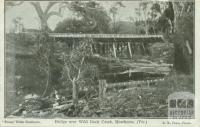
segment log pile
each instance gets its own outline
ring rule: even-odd
[[[116,74],[135,73],[140,72],[148,73],[161,74],[169,74],[172,69],[173,65],[174,64],[160,63],[154,62],[142,59],[140,60],[130,60],[120,59],[110,58],[99,56],[93,56],[94,62],[96,60],[100,67],[100,71],[101,69],[102,73],[109,74],[109,73],[111,74],[115,73]]]
[[[54,117],[55,114],[57,118],[57,114],[62,113],[62,114],[66,114],[70,115],[74,109],[74,104],[73,106],[72,100],[70,100],[64,99],[60,97],[61,98],[56,98],[49,96],[48,96],[44,98],[38,96],[37,98],[27,98],[23,100],[23,101],[16,110],[7,117]]]

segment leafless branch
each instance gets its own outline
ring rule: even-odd
[[[5,2],[6,6],[12,6],[10,7],[21,5],[24,1],[15,2],[13,1],[7,1],[9,2]]]
[[[49,2],[44,12],[46,15],[51,8],[52,6],[53,8],[53,4],[54,5],[58,2]]]
[[[80,77],[81,69],[85,58],[84,56],[81,60],[80,69],[79,67],[78,74],[76,80],[77,81],[78,81]]]
[[[67,73],[68,77],[70,80],[70,81],[74,81],[73,80],[70,75],[70,69],[66,66],[64,67],[67,69]]]
[[[51,11],[53,12],[49,12],[47,15],[47,19],[48,18],[51,16],[55,16],[53,15],[61,17],[61,13],[56,11]]]
[[[72,63],[71,58],[72,60],[72,54],[71,52],[69,61],[72,66],[76,69],[78,70],[79,69],[76,65]]]
[[[31,5],[33,5],[38,14],[39,18],[42,19],[44,17],[42,17],[44,13],[41,7],[39,2],[31,2]]]
[[[67,73],[68,77],[70,80],[71,81],[73,81],[70,75],[70,70],[68,66],[66,64],[65,67],[67,69]],[[66,59],[64,55],[64,63],[66,63]]]

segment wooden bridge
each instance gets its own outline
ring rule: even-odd
[[[92,60],[96,61],[99,66],[101,71],[103,70],[104,77],[99,78],[100,95],[105,93],[106,85],[108,84],[107,88],[119,86],[134,86],[140,84],[146,84],[148,85],[157,82],[163,81],[164,75],[171,71],[172,64],[157,63],[150,61],[141,61],[134,58],[134,56],[138,47],[144,50],[141,52],[146,52],[150,45],[148,44],[158,43],[156,42],[162,43],[166,42],[162,35],[144,35],[122,34],[83,34],[61,33],[48,33],[50,39],[56,43],[57,41],[64,43],[69,49],[73,49],[80,41],[84,39],[88,39],[95,42],[91,45],[94,56],[93,54]],[[129,57],[125,59],[121,58],[120,54],[124,54],[122,53],[126,53]],[[112,56],[105,56],[112,53]],[[14,53],[19,54],[17,51]],[[138,76],[141,79],[137,79]],[[32,34],[30,33],[24,33],[27,34]],[[26,52],[22,54],[27,54]],[[159,76],[156,75],[163,75]]]
[[[134,57],[137,52],[137,50],[141,50],[142,48],[143,55],[148,54],[148,49],[151,44],[159,42],[160,43],[164,43],[166,42],[163,36],[161,35],[145,35],[123,34],[84,34],[64,33],[48,33],[49,38],[56,43],[57,41],[64,43],[67,48],[72,49],[82,40],[85,39],[89,39],[89,40],[94,42],[95,43],[91,43],[93,54],[92,60],[96,61],[105,77],[102,77],[102,79],[106,79],[109,83],[109,79],[116,80],[117,83],[120,76],[120,78],[121,82],[128,81],[127,78],[131,80],[136,77],[137,77],[138,73],[147,73],[151,76],[156,76],[153,74],[157,74],[161,75],[170,73],[171,67],[174,65],[170,64],[161,63],[157,63],[150,61],[139,61]],[[21,33],[27,35],[33,35],[33,33]],[[140,74],[143,75],[139,77],[146,77],[146,74]],[[126,54],[126,58],[123,58],[122,54]],[[16,55],[20,53],[17,52],[16,50]],[[29,53],[24,53],[24,55],[26,54],[27,55]],[[112,54],[109,57],[108,54]]]
[[[126,52],[129,54],[129,58],[132,58],[133,56],[135,46],[136,48],[136,43],[138,43],[142,45],[144,51],[145,53],[145,47],[147,47],[149,42],[150,43],[161,42],[165,42],[164,37],[161,35],[143,35],[125,34],[82,34],[64,33],[49,33],[49,37],[53,38],[54,41],[64,39],[63,43],[64,42],[68,43],[69,48],[72,48],[74,44],[75,43],[79,41],[77,40],[87,39],[91,39],[93,42],[93,40],[98,43],[94,44],[92,44],[92,50],[94,54],[98,54],[103,55],[107,54],[111,52],[116,59],[118,56],[118,54],[122,54],[122,52]]]
[[[156,41],[164,41],[164,39],[162,35],[143,35],[127,34],[81,34],[65,33],[49,33],[49,37],[56,38],[66,38],[70,39],[68,38],[79,39],[88,38],[100,40],[105,40],[105,42],[109,42],[110,40],[117,41],[132,41],[130,42],[138,41],[142,41],[140,40],[144,41],[148,39],[148,41],[152,41],[151,40],[155,42]]]
[[[94,61],[92,62],[96,61],[96,63],[100,65],[100,70],[103,71],[105,77],[101,77],[104,78],[109,77],[108,80],[111,79],[115,79],[120,76],[125,78],[124,80],[127,78],[132,78],[131,75],[139,72],[144,73],[149,73],[149,75],[156,74],[166,74],[171,71],[172,64],[163,64],[165,63],[159,64],[154,62],[148,61],[137,61],[134,57],[135,53],[138,48],[142,48],[142,52],[147,52],[149,45],[150,44],[158,42],[160,43],[164,43],[166,42],[163,36],[161,35],[145,35],[123,34],[84,34],[62,33],[49,33],[49,37],[53,39],[55,42],[60,41],[67,44],[70,48],[74,47],[75,44],[84,39],[89,39],[95,42],[91,44],[91,45],[94,56],[92,57]],[[122,58],[122,54],[127,54],[127,58]],[[109,57],[108,54],[113,54]],[[145,53],[142,55],[146,54],[148,53]],[[100,59],[100,61],[97,60]]]

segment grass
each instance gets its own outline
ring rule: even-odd
[[[194,84],[193,79],[194,79],[192,75],[174,74],[170,76],[164,78],[166,79],[162,82],[158,82],[155,86],[151,86],[155,89],[144,89],[140,88],[129,90],[125,90],[107,91],[106,96],[106,98],[102,100],[92,98],[87,100],[81,99],[85,101],[81,103],[74,110],[74,108],[67,110],[69,111],[59,113],[59,114],[55,112],[51,112],[46,115],[45,114],[45,118],[52,118],[56,117],[60,118],[75,117],[104,117],[102,118],[109,117],[122,117],[145,118],[167,118],[167,101],[168,95],[169,95],[174,92],[183,91],[191,92],[194,93]],[[37,117],[39,116],[34,116],[34,114],[28,114],[27,117]],[[6,107],[6,110],[10,110],[14,108],[11,105],[10,107]],[[18,104],[22,102],[16,102]],[[12,105],[15,106],[16,108],[16,105]]]
[[[158,82],[155,88],[156,89],[149,89],[143,90],[139,88],[137,89],[118,92],[112,92],[108,93],[109,98],[108,96],[105,100],[104,105],[106,108],[110,107],[108,111],[105,111],[110,113],[108,117],[167,117],[167,101],[168,95],[169,95],[174,92],[185,91],[189,92],[194,93],[194,88],[193,77],[192,75],[188,75],[180,74],[182,75],[173,74],[170,76],[166,77],[164,81],[162,82]]]

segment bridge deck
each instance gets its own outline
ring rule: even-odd
[[[153,42],[164,42],[164,40],[163,35],[143,35],[127,34],[81,34],[65,33],[49,33],[49,36],[53,38],[62,38],[75,39],[79,39],[90,38],[100,40],[106,42],[110,41],[114,42],[116,41],[120,41],[124,42],[122,41],[135,42],[146,42],[144,41]]]

